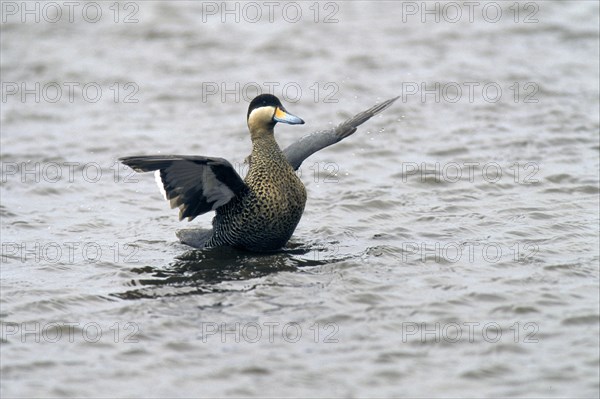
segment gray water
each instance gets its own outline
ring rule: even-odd
[[[1,298],[1,397],[269,397],[599,397],[599,6],[593,1],[480,2],[475,4],[427,2],[227,3],[174,2],[80,3],[71,10],[63,3],[30,3],[3,2],[1,31],[2,235]],[[287,247],[279,253],[262,256],[224,249],[194,251],[176,241],[176,229],[210,226],[211,214],[183,223],[161,198],[150,174],[136,175],[115,161],[120,156],[140,154],[196,154],[224,157],[240,168],[251,147],[244,120],[249,100],[261,90],[279,96],[288,110],[308,122],[301,126],[278,125],[276,135],[282,147],[311,132],[331,126],[389,97],[401,96],[393,106],[361,127],[354,136],[307,159],[300,171],[309,196],[304,216]]]

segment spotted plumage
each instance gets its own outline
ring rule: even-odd
[[[303,138],[282,151],[274,138],[274,127],[277,122],[292,124],[304,124],[301,119],[287,112],[276,96],[265,94],[257,97],[250,103],[247,118],[252,144],[251,163],[246,179],[242,180],[230,163],[223,159],[198,156],[139,156],[120,158],[122,162],[139,172],[156,171],[157,181],[166,199],[170,201],[171,207],[180,207],[180,219],[187,218],[191,220],[197,216],[212,210],[216,211],[212,230],[183,230],[177,233],[182,242],[195,247],[231,246],[254,251],[272,251],[282,248],[291,237],[302,215],[306,201],[306,192],[303,184],[295,173],[302,161],[315,152],[345,138],[353,133],[358,126],[393,103],[395,98],[370,108],[332,129],[314,133]]]

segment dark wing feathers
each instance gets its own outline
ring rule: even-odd
[[[223,206],[247,187],[231,164],[224,159],[199,156],[185,156],[171,155],[169,156],[138,156],[119,158],[121,162],[139,172],[157,171],[157,182],[166,199],[170,202],[171,208],[180,207],[179,219],[187,218],[191,220],[197,216]]]
[[[342,123],[336,127],[326,130],[316,132],[302,138],[284,149],[284,153],[287,159],[294,169],[297,170],[304,160],[314,153],[322,149],[338,142],[354,133],[360,125],[368,120],[375,115],[389,107],[395,101],[400,97],[395,97],[374,106],[358,114]]]

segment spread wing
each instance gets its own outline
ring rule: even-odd
[[[230,163],[226,159],[197,156],[187,156],[170,155],[166,156],[137,156],[125,157],[118,159],[124,164],[139,172],[156,171],[155,176],[160,189],[166,199],[170,201],[171,208],[180,207],[179,219],[188,218],[189,222],[197,216],[218,208],[226,204],[233,198],[247,188],[246,185]]]
[[[395,101],[400,97],[396,97],[376,105],[358,114],[342,123],[336,127],[326,130],[316,132],[302,138],[289,146],[283,151],[287,159],[294,169],[297,170],[305,159],[314,153],[322,149],[338,142],[354,133],[360,125],[368,120],[375,115],[389,107]]]

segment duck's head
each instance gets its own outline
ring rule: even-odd
[[[247,122],[251,133],[262,131],[272,131],[275,124],[279,122],[290,124],[305,124],[302,119],[287,112],[278,98],[270,94],[261,94],[253,99],[249,106],[247,116]]]

